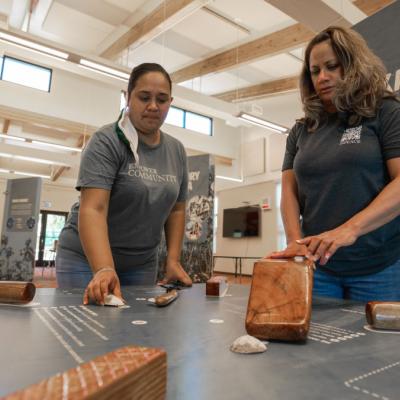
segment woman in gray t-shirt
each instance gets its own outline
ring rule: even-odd
[[[300,78],[300,87],[305,117],[295,125],[288,136],[282,176],[282,197],[281,208],[288,245],[284,251],[273,253],[272,257],[289,257],[295,255],[304,255],[316,262],[318,267],[314,275],[314,295],[350,298],[361,301],[378,300],[400,300],[400,102],[387,86],[385,69],[381,61],[374,55],[360,35],[353,31],[337,27],[330,27],[319,33],[306,48],[303,68]]]
[[[166,281],[177,280],[191,286],[191,280],[179,262],[184,226],[188,179],[186,155],[182,143],[160,130],[169,110],[171,102],[171,81],[167,72],[158,64],[146,63],[133,68],[128,85],[128,107],[121,114],[117,122],[103,127],[94,134],[82,154],[77,189],[81,191],[80,203],[74,205],[67,223],[60,236],[56,261],[57,280],[60,288],[85,287],[84,304],[92,300],[103,305],[105,296],[110,293],[122,297],[120,284],[154,284],[157,273],[157,250],[164,228],[167,246]]]

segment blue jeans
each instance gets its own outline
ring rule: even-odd
[[[81,288],[85,288],[89,283],[93,277],[92,271],[88,263],[85,259],[72,259],[61,254],[57,253],[56,260],[56,275],[58,287],[62,289]],[[157,260],[139,267],[132,266],[132,269],[121,271],[117,271],[121,286],[130,285],[145,285],[147,286],[156,284],[157,268]]]
[[[318,269],[314,273],[314,280],[313,295],[318,296],[340,298],[350,299],[364,302],[373,301],[400,301],[400,259],[396,262],[378,273],[360,276],[353,276],[341,277],[330,275]]]

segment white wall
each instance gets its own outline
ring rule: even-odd
[[[218,199],[218,225],[216,235],[216,255],[223,256],[262,257],[277,248],[277,215],[279,208],[275,201],[275,191],[276,183],[272,181],[221,191],[217,193]],[[239,207],[247,205],[261,204],[262,200],[269,196],[271,203],[271,210],[261,210],[261,237],[237,238],[222,238],[223,216],[223,209]],[[214,270],[217,272],[234,272],[234,261],[229,259],[218,259],[217,257]],[[252,274],[253,265],[256,260],[242,260],[243,274]]]
[[[114,87],[102,83],[88,78],[84,78],[66,71],[57,69],[53,69],[52,77],[51,92],[45,92],[1,80],[0,83],[0,104],[19,109],[90,125],[93,126],[101,126],[116,119],[119,113],[120,99],[120,91]]]

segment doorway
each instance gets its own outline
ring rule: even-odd
[[[38,228],[35,257],[36,266],[42,267],[54,265],[56,249],[56,245],[61,231],[65,224],[68,214],[67,212],[41,211],[39,219]]]

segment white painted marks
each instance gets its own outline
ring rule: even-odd
[[[396,367],[400,367],[400,361],[398,361],[393,363],[371,371],[361,375],[352,378],[344,382],[345,386],[356,391],[372,397],[376,399],[384,400],[388,400],[395,399],[392,397],[388,397],[388,395],[384,395],[376,393],[376,391],[367,388],[367,380],[371,380],[375,375],[386,373],[384,374],[392,373],[394,377],[390,380],[393,381],[398,377],[399,371],[393,371],[392,369]]]
[[[333,326],[325,324],[315,323],[317,322],[311,322],[308,337],[308,339],[329,345],[332,344],[337,344],[349,340],[357,338],[361,336],[365,336],[365,332],[356,332]]]
[[[224,322],[224,320],[220,319],[210,319],[209,322],[213,324],[223,324]]]
[[[110,340],[101,331],[106,327],[94,318],[99,314],[80,306],[55,306],[51,307],[42,307],[34,309],[35,313],[44,324],[73,358],[77,363],[82,363],[83,359],[79,355],[79,348],[85,347],[85,339],[92,340],[94,335],[105,341]]]

